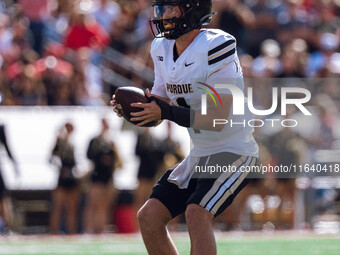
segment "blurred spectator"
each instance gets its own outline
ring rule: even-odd
[[[282,5],[282,1],[276,1],[259,0],[255,1],[245,1],[245,3],[252,12],[255,18],[254,24],[253,24],[252,28],[247,30],[249,40],[247,42],[247,53],[254,57],[258,56],[260,53],[260,47],[261,43],[267,39],[276,39],[275,34],[278,24],[276,18],[278,12]]]
[[[13,42],[12,47],[9,51],[13,51],[17,46],[21,51],[26,50],[34,51],[33,50],[31,46],[33,40],[34,40],[32,32],[29,29],[29,23],[27,19],[25,18],[17,18],[19,19],[13,21],[12,29],[13,37],[12,43]]]
[[[294,39],[292,42],[287,44],[283,50],[281,62],[281,69],[276,77],[281,78],[302,78],[306,77],[305,72],[305,67],[307,60],[308,56],[307,49],[307,45],[305,41],[301,39]]]
[[[246,54],[244,54],[240,56],[240,65],[241,65],[244,78],[251,78],[252,76],[252,67],[253,59],[250,55]]]
[[[162,163],[165,152],[161,149],[162,141],[151,134],[148,128],[144,128],[138,136],[137,143],[135,151],[140,160],[140,163],[138,171],[138,186],[136,190],[135,201],[135,207],[137,211],[140,208],[148,198],[151,193],[152,188],[155,183],[156,179],[159,169],[161,163]]]
[[[10,22],[8,15],[0,13],[0,55],[1,53],[3,54],[11,48],[13,40],[13,35],[9,28]]]
[[[172,166],[176,164],[184,158],[178,143],[172,139],[171,130],[171,125],[169,122],[167,125],[167,136],[164,140],[154,137],[147,128],[140,133],[138,137],[136,148],[136,154],[140,159],[140,164],[138,172],[138,181],[139,183],[136,191],[135,202],[135,207],[137,210],[141,207],[151,194],[152,188],[156,182],[156,178],[160,176],[161,172],[159,171],[164,171],[168,169]]]
[[[75,174],[76,168],[76,164],[73,144],[71,142],[71,136],[74,130],[73,125],[67,121],[60,131],[55,145],[52,151],[51,162],[57,165],[59,169],[58,183],[56,188],[53,193],[53,205],[50,217],[50,231],[54,234],[59,234],[61,227],[61,220],[64,211],[66,218],[66,233],[71,234],[75,234],[77,231],[77,216],[79,200],[79,191],[78,182]]]
[[[248,30],[252,28],[255,21],[255,17],[253,12],[245,5],[241,1],[237,0],[223,1],[225,0],[215,0],[214,4],[215,9],[218,9],[217,15],[217,19],[216,23],[219,28],[233,35],[236,39],[238,43],[238,47],[240,48],[240,53],[247,51],[247,40],[250,39],[246,37],[250,36],[247,34]]]
[[[111,31],[112,26],[115,21],[119,18],[120,12],[120,6],[113,0],[97,0],[92,13],[95,18],[103,27],[107,32]]]
[[[134,32],[133,30],[132,35],[134,39],[135,47],[138,48],[143,47],[143,45],[147,44],[152,41],[154,37],[150,28],[149,20],[152,9],[148,0],[136,0],[139,10],[139,12],[137,16],[136,16]]]
[[[63,41],[64,34],[65,34],[68,28],[70,19],[73,15],[74,11],[74,3],[68,0],[59,0],[55,9],[52,13],[50,17],[45,22],[44,36],[45,44],[52,42],[57,42],[62,43]]]
[[[31,76],[32,74],[34,75],[35,70],[33,66],[29,65],[25,67],[23,78],[20,82],[21,86],[21,88],[18,94],[18,103],[23,106],[28,105],[46,105],[45,96],[45,90],[41,81]]]
[[[45,21],[50,18],[52,9],[55,5],[55,0],[19,0],[20,9],[24,16],[28,18],[30,22],[29,27],[33,35],[34,40],[32,43],[32,48],[40,55],[42,55],[44,40],[43,36]]]
[[[62,59],[64,55],[65,50],[62,45],[56,42],[51,42],[46,45],[44,53],[44,57],[36,61],[35,61],[34,65],[37,73],[37,77],[41,78],[43,84],[46,92],[46,96],[48,105],[68,105],[77,104],[74,100],[74,87],[78,84],[71,84],[70,80],[74,72],[72,64]]]
[[[335,139],[335,131],[336,123],[339,117],[339,111],[333,101],[328,95],[320,93],[314,98],[315,104],[317,108],[318,121],[317,130],[315,130],[315,135],[309,138],[309,140],[314,147],[318,149],[332,149],[332,143]]]
[[[286,44],[290,42],[295,38],[300,38],[308,41],[313,42],[313,37],[312,29],[307,24],[311,21],[311,17],[308,15],[308,11],[306,9],[301,3],[302,2],[291,0],[286,1],[280,1],[281,3],[280,7],[277,12],[276,19],[277,23],[279,27],[276,31],[276,37],[282,44]]]
[[[12,204],[1,173],[1,167],[0,169],[0,234],[7,233],[12,226],[14,218],[13,217],[13,211]],[[9,157],[13,163],[15,172],[18,178],[19,173],[16,162],[9,148],[5,132],[5,126],[0,124],[0,143],[5,149]]]
[[[319,44],[320,50],[313,53],[308,60],[307,67],[307,75],[310,77],[323,77],[323,78],[328,75],[323,72],[325,71],[327,72],[328,67],[332,57],[334,56],[339,49],[339,37],[334,34],[329,33],[325,33],[320,36],[320,39]]]
[[[124,38],[124,34],[125,30],[124,29],[124,25],[122,21],[120,20],[118,20],[113,23],[113,24],[110,31],[110,47],[120,52],[125,54],[127,53],[128,45],[125,43]]]
[[[162,140],[161,146],[161,150],[165,153],[161,167],[162,170],[164,171],[175,165],[184,159],[184,155],[181,148],[179,143],[175,140],[173,138],[173,123],[169,121],[168,120],[166,124],[167,126],[167,135],[164,140]]]
[[[77,51],[77,62],[79,66],[83,70],[84,74],[85,81],[85,85],[87,92],[87,98],[80,104],[85,105],[104,105],[102,94],[104,89],[103,86],[103,82],[101,76],[101,71],[98,66],[91,62],[92,51],[88,48],[84,47]]]
[[[275,77],[279,71],[280,67],[280,63],[278,58],[281,54],[281,50],[280,46],[277,41],[271,39],[267,39],[261,43],[261,55],[260,55],[254,59],[252,66],[252,71],[254,76],[260,78],[266,78]]]
[[[88,47],[97,50],[99,50],[105,46],[109,43],[109,35],[101,25],[90,15],[82,13],[75,13],[70,22],[69,28],[65,38],[65,47],[69,48],[73,50],[77,50],[83,47]]]
[[[84,231],[87,233],[100,233],[104,232],[106,226],[109,218],[109,210],[111,209],[113,197],[113,174],[116,168],[121,166],[121,160],[117,150],[112,140],[111,135],[109,132],[109,125],[106,119],[102,119],[102,129],[99,135],[93,138],[90,142],[87,153],[87,157],[93,162],[93,170],[91,174],[88,194],[86,204],[84,222]]]
[[[271,164],[273,165],[287,167],[294,166],[298,166],[304,163],[304,160],[308,151],[308,146],[304,140],[295,132],[290,128],[285,128],[280,131],[271,137],[270,136],[268,147],[272,154],[272,159]],[[295,201],[295,183],[297,175],[296,173],[287,173],[281,172],[272,176],[268,176],[271,183],[268,187],[268,195],[277,195],[279,199],[278,206],[277,205],[279,211],[272,218],[272,223],[277,227],[281,229],[289,229],[294,227],[294,216],[293,216]],[[266,209],[270,211],[270,208]]]

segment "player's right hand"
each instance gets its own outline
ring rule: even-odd
[[[110,105],[113,106],[113,110],[117,115],[118,117],[122,117],[122,116],[119,112],[119,111],[116,106],[115,95],[113,95],[112,98],[111,102],[110,100]]]

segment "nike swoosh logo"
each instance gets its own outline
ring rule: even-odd
[[[185,67],[187,67],[195,63],[196,62],[193,62],[188,64],[186,63],[185,62]]]

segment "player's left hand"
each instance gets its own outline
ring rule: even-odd
[[[153,101],[149,103],[132,103],[131,106],[133,107],[142,108],[145,110],[138,112],[133,112],[130,114],[134,117],[130,119],[132,120],[130,121],[142,121],[136,125],[138,126],[142,126],[152,121],[156,121],[161,120],[161,110],[157,103]],[[150,91],[147,89],[145,93],[148,98],[152,97],[151,96]]]
[[[112,98],[111,102],[110,100],[110,105],[113,106],[113,110],[117,115],[118,117],[122,117],[122,113],[121,115],[119,111],[117,108],[116,104],[115,95],[113,95]]]

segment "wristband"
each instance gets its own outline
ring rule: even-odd
[[[191,127],[194,122],[195,113],[193,109],[177,106],[172,106],[166,102],[156,97],[152,96],[149,98],[150,102],[155,100],[161,109],[161,119],[166,119],[174,122],[181,126],[186,127]]]

